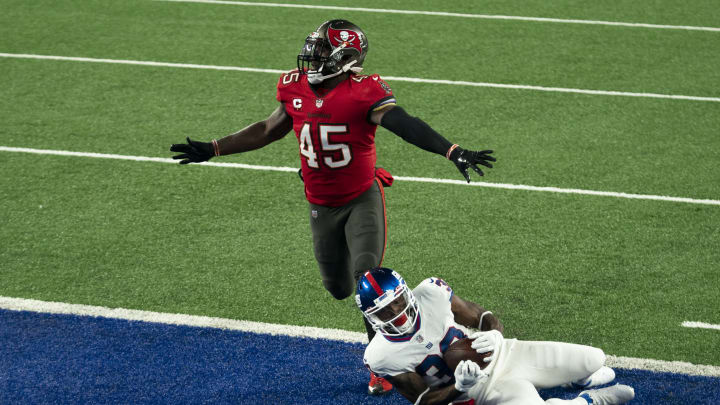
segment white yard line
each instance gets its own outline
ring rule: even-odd
[[[264,323],[203,316],[165,313],[127,309],[42,301],[30,299],[16,298],[0,296],[0,309],[44,313],[83,316],[87,316],[185,326],[214,328],[255,333],[299,337],[316,338],[363,344],[367,343],[366,334],[362,333],[333,329]],[[680,373],[690,375],[711,376],[716,377],[720,376],[720,367],[709,365],[699,365],[678,361],[666,361],[615,356],[609,355],[605,364],[616,368],[639,369],[654,371]]]
[[[28,54],[0,53],[0,57],[9,58],[46,60],[84,62],[96,63],[117,64],[133,65],[157,67],[187,68],[192,69],[220,70],[225,71],[235,71],[278,74],[287,72],[283,70],[238,67],[230,66],[221,66],[197,64],[172,63],[149,61],[125,60],[96,58],[74,57],[46,55]]]
[[[714,27],[669,25],[588,20],[535,17],[497,15],[476,14],[430,11],[407,10],[376,8],[348,7],[317,5],[291,4],[279,3],[252,2],[213,0],[158,0],[168,2],[199,3],[244,6],[289,8],[327,10],[349,12],[362,12],[396,14],[433,16],[498,20],[506,20],[553,23],[600,25],[640,28],[686,30],[720,32],[720,28]]]
[[[680,325],[687,328],[698,328],[707,329],[720,330],[720,325],[716,324],[711,324],[703,322],[689,321],[685,321]]]
[[[653,195],[632,194],[628,193],[573,189],[568,189],[553,187],[545,187],[498,183],[476,182],[467,183],[462,180],[416,177],[394,176],[396,180],[401,181],[448,184],[463,186],[494,188],[513,190],[517,190],[598,196],[619,198],[649,200],[709,205],[720,205],[720,200],[699,199]],[[109,154],[28,148],[0,146],[0,152],[9,152],[78,157],[100,158],[109,159],[178,164],[178,161],[168,158],[149,157]],[[237,163],[203,162],[198,165],[207,166],[236,168],[267,171],[296,172],[299,168],[241,164]]]
[[[397,81],[428,84],[435,84],[461,86],[524,90],[592,95],[634,97],[645,98],[668,99],[692,101],[720,102],[720,97],[712,97],[630,92],[553,87],[515,84],[507,84],[480,82],[460,81],[389,76],[382,77],[389,82]],[[124,60],[95,58],[28,54],[0,53],[0,57],[9,58],[65,61],[99,63],[133,65],[157,67],[184,68],[229,71],[280,74],[286,72],[282,70],[257,68],[177,63],[150,61]]]
[[[179,164],[179,160],[174,160],[170,158],[164,158],[124,155],[98,153],[80,152],[57,150],[12,147],[0,146],[0,151],[7,152],[12,152],[27,153],[45,155],[68,156],[75,157],[98,158],[120,160],[126,160],[146,162],[166,163]],[[227,167],[256,170],[269,171],[292,172],[297,172],[298,168],[255,165],[251,165],[236,163],[204,162],[197,164],[204,166]]]

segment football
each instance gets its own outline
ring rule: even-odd
[[[483,359],[493,354],[490,352],[479,354],[471,346],[472,340],[468,338],[463,338],[450,345],[444,353],[444,361],[450,370],[454,371],[459,363],[464,360],[471,360],[478,364],[482,370],[487,367],[489,363],[486,363]]]

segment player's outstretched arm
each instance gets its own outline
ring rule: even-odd
[[[480,177],[484,175],[483,171],[478,168],[477,164],[492,168],[491,162],[497,161],[492,155],[493,150],[471,151],[460,148],[457,144],[453,144],[434,130],[426,123],[419,118],[408,115],[402,107],[396,106],[389,106],[380,110],[373,111],[370,116],[370,121],[385,128],[411,143],[425,150],[442,155],[453,162],[469,184],[470,178],[468,171],[471,167]]]
[[[195,163],[207,161],[213,157],[243,152],[261,148],[285,136],[292,128],[292,119],[287,114],[283,106],[279,106],[267,119],[253,124],[235,133],[211,142],[204,142],[194,141],[187,137],[187,144],[172,144],[170,150],[181,154],[173,156],[173,159],[181,159],[181,164]]]
[[[476,328],[482,331],[495,330],[503,333],[504,327],[497,317],[481,306],[471,301],[463,299],[454,293],[451,299],[451,310],[454,315],[455,321],[460,324],[469,328]]]
[[[438,389],[430,390],[420,374],[413,372],[409,372],[386,378],[393,384],[393,386],[396,390],[413,404],[421,404],[425,405],[430,404],[448,404],[461,395],[464,391],[460,391],[453,385]]]

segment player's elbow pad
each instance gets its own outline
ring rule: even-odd
[[[381,122],[381,126],[396,134],[408,142],[428,151],[444,155],[452,145],[448,140],[434,130],[426,123],[419,118],[408,115],[402,107],[396,106],[382,116]]]

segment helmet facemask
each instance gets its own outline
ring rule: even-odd
[[[314,33],[307,37],[304,45],[297,59],[298,68],[300,73],[304,73],[308,75],[308,79],[311,84],[318,84],[324,80],[324,71],[327,74],[335,72],[327,72],[334,63],[330,62],[329,56],[331,51],[330,43],[324,38],[320,37],[318,33]]]

